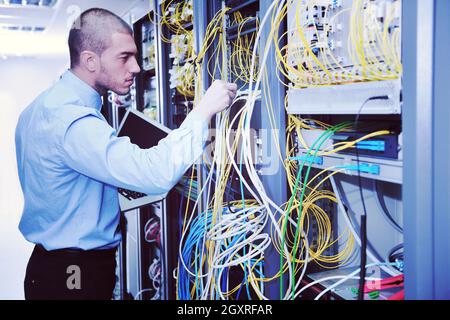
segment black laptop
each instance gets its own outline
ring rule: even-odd
[[[151,119],[144,114],[134,109],[129,108],[125,115],[118,130],[118,136],[125,136],[129,137],[131,142],[143,149],[147,149],[156,146],[160,140],[166,137],[171,131],[170,129]],[[118,188],[120,208],[122,212],[131,210],[163,200],[167,195],[167,193],[159,195],[149,195],[131,190],[120,188]]]

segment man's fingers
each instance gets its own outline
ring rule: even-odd
[[[237,85],[233,83],[227,83],[228,94],[230,99],[230,105],[233,102],[237,94]]]
[[[236,96],[236,93],[231,91],[228,91],[228,94],[230,99],[230,103],[232,103],[234,100]]]
[[[236,92],[237,90],[237,85],[234,83],[227,83],[227,89],[233,92]]]
[[[232,90],[227,90],[227,92],[230,96],[234,95],[232,96],[236,96],[237,92]]]

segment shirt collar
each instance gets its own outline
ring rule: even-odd
[[[87,107],[95,108],[96,110],[100,111],[102,107],[102,100],[100,94],[93,88],[74,74],[74,73],[68,70],[61,76],[61,80],[70,86],[75,89],[76,92],[80,97]]]

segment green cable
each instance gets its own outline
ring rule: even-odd
[[[312,164],[318,153],[320,148],[327,139],[337,131],[342,129],[351,124],[351,122],[345,122],[341,124],[330,128],[325,131],[314,143],[304,158],[298,171],[293,192],[291,197],[289,203],[286,213],[290,212],[297,190],[300,179],[301,173],[306,161],[309,160],[308,169],[305,175],[300,201],[299,211],[300,213],[297,220],[297,224],[298,226],[301,217],[302,207],[302,203],[304,196],[306,188],[306,183],[308,179]],[[280,270],[281,274],[280,279],[280,299],[282,298],[283,286],[283,274],[282,270],[283,260],[283,256],[281,253],[280,258]],[[299,231],[299,229],[297,228],[294,241],[294,247],[292,252],[295,260],[295,254],[298,248],[297,246]],[[285,236],[286,231],[287,227],[287,218],[286,218],[283,225],[282,242],[282,248],[284,248]],[[291,282],[294,283],[295,278],[295,274],[293,271]],[[295,286],[292,292],[292,299],[294,298]],[[313,157],[307,157],[311,155],[314,148],[315,150]],[[294,260],[292,263],[294,269],[295,264]],[[318,145],[316,149],[317,143]]]
[[[301,172],[305,162],[308,157],[306,156],[303,160],[299,169],[296,179],[294,187],[286,213],[288,213],[292,205],[297,190]],[[280,299],[282,299],[283,293],[282,295],[283,289],[283,256],[281,253],[280,258],[280,270],[281,274],[280,279]],[[283,225],[282,230],[283,228],[282,239],[282,250],[284,250],[285,239],[285,235],[287,226],[287,216],[283,222]],[[312,149],[313,149],[318,142],[325,136],[329,133],[330,129],[328,129],[315,141],[312,147]],[[309,153],[310,155],[311,149],[307,151],[309,156]],[[312,161],[315,159],[309,159]],[[320,144],[319,149],[321,145],[322,144]]]
[[[379,298],[380,296],[380,292],[378,291],[373,291],[368,293],[367,293],[370,298],[370,299],[375,300]],[[353,287],[350,289],[354,297],[357,298],[359,291],[359,289],[354,287]]]
[[[307,171],[305,175],[300,201],[299,210],[300,214],[297,219],[297,226],[299,226],[302,210],[304,196],[306,191],[306,187],[313,161],[314,161],[323,143],[336,132],[352,124],[350,122],[346,122],[336,126],[329,129],[330,132],[328,132],[325,138],[321,141],[319,145],[316,149],[313,157],[309,163]],[[299,243],[299,228],[297,228],[294,240],[294,247],[292,251],[294,258],[297,252]],[[292,276],[292,281],[296,280],[295,279],[295,272]],[[294,298],[295,288],[292,292],[292,299]],[[294,269],[295,263],[293,260],[292,265]],[[302,170],[300,170],[298,176],[300,179],[300,174]],[[308,157],[310,154],[308,152]],[[319,140],[320,142],[320,137]],[[294,195],[295,197],[295,192]],[[292,206],[292,201],[291,204]]]

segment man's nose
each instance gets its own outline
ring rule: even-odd
[[[131,65],[130,73],[135,74],[133,75],[137,75],[141,70],[141,68],[140,68],[138,63],[137,62],[136,58],[133,57]]]

